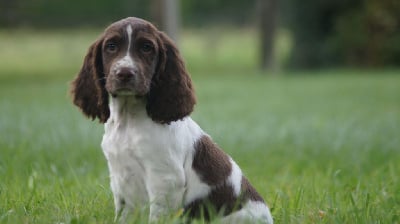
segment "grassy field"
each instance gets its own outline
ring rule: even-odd
[[[187,32],[181,46],[197,90],[198,102],[193,118],[239,163],[248,178],[264,197],[270,206],[276,223],[400,223],[400,70],[371,71],[339,70],[307,72],[291,72],[279,77],[271,77],[257,72],[254,68],[256,61],[254,33],[246,32],[221,34],[216,50],[211,58],[201,49],[209,44],[208,36],[202,32]],[[87,120],[72,105],[68,96],[68,83],[78,70],[89,43],[97,36],[96,31],[84,31],[39,33],[26,31],[0,32],[0,223],[111,223],[114,216],[106,163],[100,148],[103,127],[98,123]],[[137,223],[142,223],[145,215],[137,213]],[[238,42],[249,47],[237,49]]]

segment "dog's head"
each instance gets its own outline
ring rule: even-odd
[[[109,97],[134,96],[136,100],[141,100],[145,102],[147,114],[155,121],[161,123],[169,123],[183,118],[191,113],[196,102],[193,87],[183,61],[176,46],[166,35],[150,23],[141,19],[130,17],[111,24],[98,39],[90,46],[82,67],[78,75],[72,83],[71,92],[74,104],[81,108],[84,114],[93,119],[98,118],[100,122],[106,122],[110,115],[109,104]]]

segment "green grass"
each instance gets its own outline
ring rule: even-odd
[[[198,97],[198,103],[193,117],[214,139],[226,151],[235,159],[249,179],[270,205],[276,223],[400,223],[400,78],[398,70],[375,71],[341,70],[316,71],[308,73],[292,72],[280,77],[270,77],[258,73],[254,68],[256,47],[253,33],[220,34],[228,41],[219,41],[216,57],[212,60],[200,50],[203,45],[202,32],[191,31],[186,34],[182,50],[192,73]],[[85,119],[71,103],[67,93],[68,83],[77,71],[88,46],[97,35],[95,31],[51,32],[45,34],[32,31],[4,32],[0,33],[0,157],[0,223],[111,223],[114,217],[113,199],[109,188],[106,162],[100,148],[103,126]],[[248,46],[242,55],[242,49],[233,48],[237,45],[235,38]],[[144,214],[136,213],[135,217],[140,224],[146,219]],[[18,45],[22,42],[29,49],[27,53]],[[206,67],[213,60],[213,65]]]

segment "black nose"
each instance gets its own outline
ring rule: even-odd
[[[136,73],[136,70],[132,68],[130,68],[124,67],[123,69],[122,67],[116,75],[119,80],[125,81],[130,79],[133,78]]]

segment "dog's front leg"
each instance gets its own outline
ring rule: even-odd
[[[149,176],[150,178],[148,182],[148,188],[150,203],[150,221],[155,221],[166,215],[172,214],[176,213],[178,209],[182,206],[182,202],[185,189],[184,175],[183,171],[172,175],[160,175],[160,173],[155,174]]]
[[[119,195],[114,195],[115,214],[114,221],[114,222],[118,222],[120,221],[122,223],[126,222],[128,214],[128,212],[125,205],[126,205],[124,200],[123,198],[118,196]]]
[[[126,223],[128,219],[129,215],[133,213],[133,207],[127,205],[127,204],[123,196],[120,194],[119,189],[117,186],[117,182],[115,180],[113,176],[111,176],[111,189],[113,193],[115,210],[114,222],[117,223],[117,222],[122,223]]]

